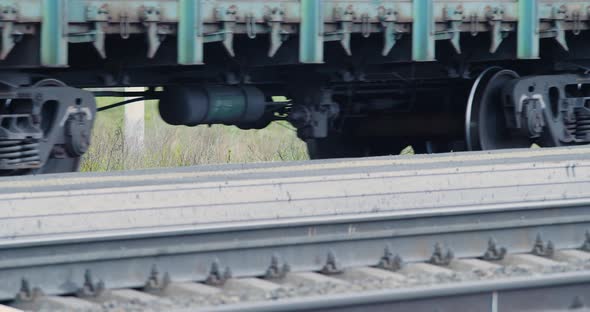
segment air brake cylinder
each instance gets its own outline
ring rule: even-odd
[[[171,86],[165,88],[159,103],[159,111],[162,118],[166,123],[173,125],[179,125],[194,126],[206,124],[245,125],[252,124],[263,118],[266,106],[265,96],[259,89],[249,86],[232,87],[228,86]]]

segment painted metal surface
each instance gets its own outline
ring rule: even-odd
[[[127,1],[115,0],[92,1],[86,0],[0,0],[0,7],[16,9],[16,17],[0,14],[0,21],[10,21],[15,28],[13,35],[37,36],[35,30],[40,28],[42,64],[50,67],[67,66],[67,42],[76,43],[93,42],[102,56],[106,58],[102,35],[115,36],[145,35],[150,43],[148,57],[155,57],[161,36],[172,35],[168,40],[177,40],[178,52],[177,63],[185,65],[203,64],[203,45],[208,42],[222,42],[233,56],[233,36],[272,35],[269,57],[273,57],[280,48],[280,40],[299,40],[299,60],[303,63],[323,63],[324,59],[324,41],[340,41],[348,54],[355,53],[355,46],[350,47],[350,37],[356,35],[367,37],[372,33],[390,37],[384,41],[383,51],[397,53],[391,42],[392,29],[396,37],[411,33],[412,45],[412,57],[407,61],[433,61],[436,57],[435,44],[436,40],[450,40],[457,52],[461,53],[460,33],[470,33],[476,36],[482,33],[492,32],[491,52],[495,53],[505,37],[518,36],[516,56],[521,59],[538,58],[540,40],[556,40],[567,50],[567,32],[576,36],[589,29],[589,4],[584,1],[504,0],[491,3],[483,1],[435,0],[409,0],[387,1],[362,0],[354,1],[332,0],[276,0],[272,1],[202,0],[169,0],[151,1],[131,0]],[[281,39],[282,34],[291,35]]]
[[[412,50],[412,58],[416,61],[433,61],[435,58],[435,51],[434,28],[435,21],[433,19],[433,0],[414,0],[413,5],[414,5],[413,9]]]
[[[300,61],[303,63],[323,63],[324,53],[324,39],[323,14],[324,0],[301,0],[301,14],[300,49]]]
[[[198,65],[203,63],[203,46],[201,10],[201,1],[197,0],[179,0],[179,12],[178,35],[178,63],[184,65]]]
[[[63,21],[67,19],[66,12],[65,0],[43,0],[42,9],[43,14],[42,18],[41,53],[41,62],[43,66],[54,67],[58,67],[67,66],[68,60],[68,54],[67,41],[64,35],[66,30],[67,26]]]
[[[518,12],[519,16],[518,20],[517,41],[518,42],[517,49],[518,49],[517,54],[519,59],[535,59],[539,57],[539,31],[538,8],[537,0],[518,0]]]

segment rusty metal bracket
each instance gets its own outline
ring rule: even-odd
[[[483,255],[483,256],[479,258],[486,261],[499,261],[503,259],[507,253],[507,248],[503,247],[498,248],[497,243],[494,238],[490,238],[488,242],[488,246],[487,249]]]
[[[223,285],[226,281],[232,277],[231,269],[227,267],[222,271],[221,266],[219,260],[215,259],[211,266],[208,277],[205,282],[206,284],[215,286],[219,286]]]
[[[119,26],[120,33],[120,37],[125,40],[130,38],[130,26],[129,15],[127,11],[121,11],[119,17],[120,28]]]
[[[103,4],[102,6],[90,5],[86,8],[86,20],[94,23],[94,30],[88,33],[76,34],[69,34],[69,41],[82,42],[93,42],[93,45],[102,59],[106,59],[106,53],[105,45],[106,37],[105,30],[110,20],[110,16],[109,9],[107,4]]]
[[[67,39],[69,43],[92,43],[97,52],[102,59],[106,59],[106,47],[105,49],[106,34],[105,30],[111,20],[110,12],[108,4],[104,4],[100,6],[92,4],[86,7],[86,21],[87,21],[93,24],[93,29],[87,32],[73,33],[67,33]],[[129,39],[129,24],[127,12],[122,12],[120,18],[121,37],[124,39]]]
[[[326,263],[320,272],[323,274],[330,275],[338,274],[342,273],[342,270],[333,251],[329,251],[327,256]]]
[[[267,13],[265,17],[270,28],[270,48],[268,54],[271,58],[275,56],[277,52],[285,41],[288,40],[289,32],[283,30],[282,26],[284,19],[285,11],[280,8],[274,8]]]
[[[503,28],[503,23],[505,11],[503,7],[496,7],[492,8],[488,8],[486,15],[488,22],[490,26],[491,40],[490,53],[495,53],[498,49],[500,45],[507,36],[508,34]]]
[[[435,33],[435,40],[449,40],[457,53],[461,54],[460,38],[461,34],[461,26],[463,23],[463,10],[462,6],[458,6],[455,8],[448,8],[448,7],[444,9],[444,17],[446,22],[448,26],[447,30],[440,32]]]
[[[590,231],[586,231],[585,234],[585,239],[583,243],[579,249],[585,251],[590,252]]]
[[[268,279],[279,279],[283,278],[287,275],[286,274],[290,272],[290,266],[286,263],[281,264],[281,263],[280,259],[278,255],[273,255],[271,258],[271,263],[265,274],[265,278]]]
[[[105,283],[101,280],[97,283],[95,283],[90,270],[86,270],[84,276],[84,281],[83,285],[76,293],[77,297],[84,298],[95,298],[100,297],[104,293],[105,289]]]
[[[477,13],[473,12],[469,17],[469,22],[470,26],[469,27],[471,36],[474,37],[478,35],[478,29],[479,17]]]
[[[384,36],[384,47],[382,53],[383,57],[389,55],[391,51],[397,42],[401,37],[401,33],[397,29],[397,18],[398,12],[392,9],[388,9],[381,7],[379,11],[379,19],[383,28]]]
[[[102,6],[90,5],[86,7],[86,21],[93,23],[94,29],[88,32],[74,33],[68,33],[67,36],[68,42],[73,43],[84,43],[91,42],[102,59],[106,59],[106,51],[105,47],[106,35],[105,30],[110,20],[109,8],[107,4],[103,4]]]
[[[553,257],[555,250],[554,245],[552,241],[548,241],[546,245],[542,239],[540,234],[537,235],[532,251],[531,252],[531,253],[538,256],[550,258]]]
[[[554,38],[565,51],[569,51],[569,46],[568,48],[565,32],[565,21],[567,13],[567,7],[564,5],[552,8],[552,15],[550,20],[553,25],[552,29],[540,32],[540,38]]]
[[[225,10],[221,9],[216,9],[218,22],[221,22],[222,27],[221,31],[205,34],[203,34],[203,43],[221,42],[230,56],[234,58],[235,54],[233,46],[234,32],[237,20],[236,16],[237,14],[237,8],[233,5]]]
[[[394,255],[389,247],[385,247],[384,254],[381,258],[377,266],[379,268],[384,269],[390,271],[399,271],[403,266],[403,262],[402,258],[398,255]]]
[[[161,293],[170,285],[171,281],[170,275],[166,272],[161,278],[159,272],[156,266],[154,265],[151,270],[150,275],[144,287],[144,291],[151,293]]]
[[[434,247],[434,251],[429,261],[429,263],[440,266],[448,266],[454,258],[454,253],[449,248],[445,253],[443,250],[440,244],[436,243]]]
[[[581,34],[582,28],[582,14],[580,10],[574,10],[571,15],[572,19],[572,25],[573,23],[572,29],[572,33],[577,36]]]
[[[369,38],[371,35],[371,22],[369,14],[365,13],[363,14],[362,14],[360,19],[361,21],[361,34],[363,38]]]
[[[160,21],[161,13],[161,9],[157,7],[152,6],[148,7],[140,7],[140,17],[144,24],[147,29],[147,33],[146,33],[148,45],[148,50],[147,57],[151,59],[155,57],[155,55],[159,49],[163,41],[163,37],[159,34],[158,29],[158,25]]]
[[[255,39],[257,36],[256,23],[256,19],[253,13],[248,13],[245,18],[246,29],[246,33],[249,39]]]
[[[17,42],[21,39],[23,34],[17,31],[15,31],[14,26],[15,23],[18,19],[18,11],[16,7],[8,5],[6,6],[0,7],[0,26],[2,30],[1,34],[2,38],[0,52],[0,60],[4,60],[8,56],[15,46]]]
[[[345,51],[347,55],[352,56],[351,45],[351,36],[353,24],[355,17],[355,13],[350,5],[344,10],[341,8],[335,8],[334,11],[335,20],[339,20],[340,28],[337,32],[324,33],[324,41],[328,42],[333,41],[340,41],[341,45]]]
[[[18,293],[16,294],[15,298],[15,302],[32,302],[41,297],[45,294],[44,293],[41,289],[37,287],[31,288],[30,284],[28,280],[23,278],[21,281],[21,286]]]

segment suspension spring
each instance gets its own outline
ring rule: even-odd
[[[579,110],[576,114],[576,136],[577,140],[590,141],[590,112],[589,112],[585,110]]]
[[[574,117],[570,118],[564,118],[564,124],[567,131],[570,135],[571,137],[576,138],[577,134],[577,121],[574,114]]]
[[[34,141],[22,140],[7,140],[5,141],[0,141],[0,167],[3,168],[13,168],[12,169],[37,167],[41,165],[39,143]]]

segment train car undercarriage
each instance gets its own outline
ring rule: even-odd
[[[311,159],[372,156],[397,154],[410,144],[417,154],[469,150],[489,150],[509,148],[526,148],[534,144],[544,147],[570,146],[590,143],[590,76],[583,72],[542,75],[519,76],[518,71],[497,66],[492,66],[473,74],[473,78],[435,79],[418,81],[331,83],[308,81],[279,86],[259,84],[176,84],[131,95],[139,99],[158,99],[160,115],[166,123],[181,126],[191,126],[217,124],[234,125],[244,129],[260,129],[277,120],[286,120],[298,129],[298,136],[307,142]],[[97,112],[94,96],[131,96],[123,92],[92,92],[70,87],[56,79],[41,79],[28,86],[2,85],[0,116],[0,172],[4,175],[16,175],[75,171],[90,142],[92,128]],[[271,95],[288,94],[289,101],[274,102]],[[110,106],[132,104],[133,99]]]
[[[572,146],[590,143],[590,76],[583,74],[540,75],[520,77],[517,72],[499,67],[490,67],[479,74],[475,80],[469,80],[467,85],[471,84],[467,93],[464,85],[460,82],[446,90],[429,96],[417,96],[414,103],[417,107],[409,112],[388,112],[384,110],[360,117],[335,102],[333,96],[323,96],[324,101],[318,106],[303,105],[295,108],[290,117],[291,122],[298,127],[300,137],[308,142],[311,158],[374,156],[396,154],[405,146],[411,145],[416,153],[430,153],[469,150],[489,150],[513,148],[527,148],[535,144],[542,147]],[[363,107],[372,107],[370,101],[364,103]],[[332,91],[321,91],[330,95]]]
[[[108,108],[97,109],[94,97],[106,96],[135,97],[109,107],[130,104],[139,99],[158,99],[161,118],[171,125],[190,126],[217,124],[234,125],[243,129],[260,129],[275,121],[287,121],[297,128],[299,138],[307,142],[311,159],[397,154],[409,145],[418,153],[514,148],[570,146],[590,143],[590,5],[583,1],[520,0],[492,4],[484,1],[426,0],[398,1],[344,1],[300,0],[270,1],[209,1],[189,0],[145,2],[141,1],[25,0],[19,2],[0,0],[0,31],[0,163],[0,176],[75,171],[89,144],[96,114]],[[136,87],[148,87],[147,92],[129,93],[111,91],[91,92],[84,88]],[[272,96],[285,96],[290,100],[275,103]]]
[[[82,156],[89,148],[91,132],[96,116],[96,102],[92,93],[79,89],[69,87],[59,81],[51,79],[44,79],[28,87],[19,87],[3,84],[0,93],[1,104],[0,109],[0,174],[5,175],[19,175],[70,172],[77,170]]]

